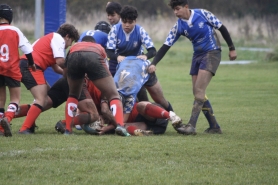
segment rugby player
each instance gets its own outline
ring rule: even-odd
[[[191,116],[187,124],[179,127],[177,132],[188,135],[196,135],[196,126],[198,117],[202,109],[209,123],[209,128],[204,131],[207,133],[223,133],[214,115],[212,107],[210,102],[206,96],[206,89],[213,76],[215,75],[221,60],[221,50],[220,43],[215,30],[219,30],[227,44],[229,49],[229,56],[230,60],[235,60],[237,56],[234,44],[227,29],[224,25],[214,14],[207,10],[203,9],[190,9],[187,0],[170,0],[169,5],[178,19],[174,26],[171,29],[164,43],[159,50],[148,70],[151,74],[156,71],[156,66],[173,44],[178,40],[180,36],[186,36],[192,43],[194,51],[191,66],[190,75],[192,76],[192,80],[194,99]]]

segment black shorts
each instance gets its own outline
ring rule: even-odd
[[[69,87],[67,81],[63,76],[62,78],[58,79],[53,85],[47,93],[50,98],[51,99],[53,103],[52,107],[55,108],[56,108],[65,102],[66,102],[69,94]],[[78,100],[81,101],[85,99],[90,99],[91,97],[86,87],[86,85],[84,82],[83,87],[80,96]]]
[[[150,76],[148,80],[144,85],[145,86],[150,87],[156,84],[158,80],[157,81],[157,77],[155,73],[155,72],[151,73],[150,72]]]
[[[68,77],[73,80],[84,78],[85,74],[86,73],[89,79],[93,81],[99,79],[104,78],[111,75],[105,62],[103,58],[98,54],[93,52],[83,51],[78,51],[76,52],[70,53],[67,57],[66,62],[66,66],[68,71]]]
[[[0,87],[6,86],[11,87],[19,87],[21,86],[20,81],[18,81],[9,77],[1,75],[0,76]]]
[[[164,134],[167,128],[168,124],[168,120],[166,119],[156,119],[155,121],[151,121],[147,119],[140,114],[139,113],[137,117],[136,117],[134,122],[144,122],[147,126],[147,130],[149,130],[153,131],[153,134]]]

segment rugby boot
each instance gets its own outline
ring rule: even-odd
[[[18,130],[18,134],[26,135],[33,134],[35,133],[33,132],[29,129],[25,129],[27,130],[19,131]]]
[[[4,130],[4,136],[7,137],[11,137],[12,136],[10,124],[5,116],[1,121],[1,125]]]
[[[179,130],[177,129],[181,127],[185,124],[182,124],[182,119],[178,116],[172,111],[169,111],[169,117],[170,117],[169,119],[172,123],[173,128],[177,131]]]
[[[122,136],[130,136],[130,135],[125,128],[119,125],[118,125],[116,129],[115,130],[116,134]]]
[[[196,129],[190,124],[184,125],[184,123],[181,127],[177,128],[178,132],[178,133],[186,135],[196,135],[197,133],[196,134]]]
[[[30,129],[29,128],[30,132],[34,134],[36,129],[38,129],[38,125],[37,127],[35,122]]]
[[[68,130],[64,130],[66,131],[62,134],[67,135],[73,135],[73,132]]]

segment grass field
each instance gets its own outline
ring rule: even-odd
[[[238,51],[238,60],[256,60],[257,62],[246,65],[221,65],[207,90],[207,94],[213,106],[216,117],[223,130],[223,135],[210,135],[202,133],[208,126],[203,114],[199,117],[196,136],[186,136],[177,134],[170,124],[165,135],[145,137],[96,136],[88,135],[81,131],[74,130],[75,136],[66,136],[56,133],[54,129],[55,123],[64,117],[64,106],[42,113],[36,122],[39,128],[33,136],[18,135],[17,132],[23,122],[23,118],[12,120],[13,137],[8,138],[0,137],[0,184],[84,184],[111,185],[118,184],[127,185],[131,184],[160,185],[197,184],[278,184],[278,155],[277,142],[278,118],[277,114],[278,96],[278,62],[264,62],[265,53],[260,52]],[[185,123],[189,119],[193,98],[189,73],[191,55],[191,47],[189,41],[177,43],[157,66],[157,75],[162,85],[166,97],[172,104],[176,113],[182,117]],[[33,99],[31,94],[22,86],[22,103],[31,103]],[[228,60],[227,53],[227,48],[223,48],[223,60]]]

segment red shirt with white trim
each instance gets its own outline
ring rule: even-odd
[[[55,58],[56,58],[60,57],[65,58],[65,41],[63,37],[59,34],[54,32],[46,35],[37,40],[33,43],[33,50],[34,50],[32,54],[33,55],[34,63],[40,67],[43,71],[47,69],[46,68],[56,64],[56,62]],[[26,59],[26,57],[22,55],[21,59],[22,58]]]
[[[9,25],[10,24],[0,24],[0,75],[10,77],[18,81],[20,81],[22,76],[20,70],[19,64],[20,58],[20,56],[18,48],[25,54],[29,54],[33,51],[32,46],[25,36],[24,35],[17,27]]]

